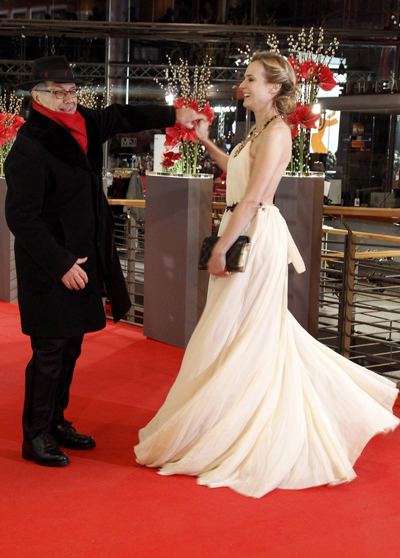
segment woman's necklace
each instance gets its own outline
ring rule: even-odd
[[[248,135],[237,147],[234,155],[234,159],[238,155],[248,142],[250,140],[251,144],[253,142],[272,121],[279,117],[283,118],[283,116],[278,114],[269,119],[257,132],[254,127],[253,129]]]

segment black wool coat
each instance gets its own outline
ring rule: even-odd
[[[6,217],[8,225],[15,238],[15,253],[22,331],[30,336],[64,338],[99,330],[106,325],[101,295],[101,287],[104,283],[116,322],[130,309],[130,301],[113,238],[113,218],[102,188],[103,143],[118,133],[173,126],[175,121],[174,107],[113,105],[103,110],[93,110],[77,106],[85,120],[88,140],[87,156],[76,140],[64,127],[33,109],[19,132],[5,163],[5,172],[8,189],[6,199]],[[90,279],[83,290],[67,290],[60,278],[77,262],[77,258],[89,257],[82,267]]]

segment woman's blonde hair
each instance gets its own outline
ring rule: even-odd
[[[276,109],[278,113],[285,116],[295,111],[297,101],[298,89],[296,83],[296,77],[293,69],[290,63],[284,57],[279,54],[267,51],[256,51],[252,57],[251,62],[256,61],[260,61],[263,65],[265,77],[267,82],[273,84],[282,84],[273,101]]]

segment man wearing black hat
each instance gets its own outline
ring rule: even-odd
[[[21,128],[4,166],[8,188],[6,200],[6,216],[9,227],[15,237],[15,252],[22,331],[31,337],[33,355],[26,369],[22,457],[41,465],[56,467],[67,465],[70,458],[59,448],[88,449],[95,447],[94,438],[79,433],[63,416],[69,400],[69,390],[76,361],[80,354],[84,333],[100,330],[106,325],[101,293],[104,288],[110,301],[115,322],[121,319],[131,305],[113,239],[113,221],[102,187],[103,143],[118,133],[172,126],[177,122],[191,129],[193,120],[205,118],[191,109],[155,106],[112,105],[103,110],[91,110],[77,105],[76,80],[64,55],[38,59],[33,64],[33,80],[20,85],[21,90],[31,90],[32,109],[26,123]]]

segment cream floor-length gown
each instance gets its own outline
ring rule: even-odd
[[[275,205],[259,209],[246,230],[251,239],[251,250],[246,271],[225,277],[211,277],[206,307],[188,345],[179,374],[163,405],[148,425],[139,432],[140,443],[134,448],[138,462],[151,467],[159,467],[162,475],[184,474],[197,476],[199,484],[215,487],[229,487],[242,494],[258,498],[276,488],[295,489],[352,481],[356,476],[353,465],[367,442],[377,433],[391,431],[400,423],[391,410],[399,392],[392,382],[344,358],[317,341],[302,328],[287,309],[288,262],[292,262],[298,272],[304,271],[304,265],[283,218]],[[250,175],[249,142],[235,158],[233,153],[229,159],[227,181],[227,201],[230,206],[242,198]],[[232,214],[225,212],[220,229],[222,234]]]

